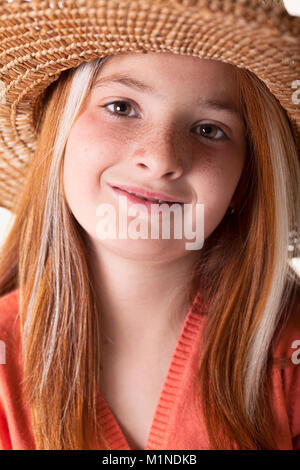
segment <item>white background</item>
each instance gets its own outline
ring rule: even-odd
[[[284,2],[284,4],[287,10],[291,15],[300,16],[300,0],[283,0]]]

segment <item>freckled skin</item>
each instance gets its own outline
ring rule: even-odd
[[[96,236],[96,226],[100,219],[96,215],[96,208],[101,203],[109,203],[118,208],[117,200],[106,183],[115,183],[133,185],[167,193],[193,204],[204,204],[204,239],[208,237],[220,223],[231,201],[240,178],[246,155],[246,143],[242,119],[225,112],[195,106],[195,101],[201,98],[224,98],[238,106],[237,88],[231,66],[217,61],[165,53],[137,54],[133,53],[111,57],[99,72],[99,77],[122,71],[157,88],[159,96],[149,95],[121,85],[107,86],[103,88],[94,88],[89,94],[85,108],[74,124],[67,141],[64,164],[64,187],[67,201],[76,219],[84,229],[96,250],[107,249],[114,253],[131,259],[156,260],[172,260],[192,254],[184,248],[186,240],[175,239],[99,240]],[[230,140],[216,141],[200,135],[200,124],[206,123],[216,125],[227,134]],[[124,113],[135,117],[117,119],[101,106],[122,99],[130,103]],[[113,104],[108,109],[113,110]]]

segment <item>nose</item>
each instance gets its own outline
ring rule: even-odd
[[[162,134],[157,136],[155,140],[153,139],[147,143],[147,147],[140,148],[136,151],[134,156],[136,168],[146,173],[147,171],[147,176],[154,178],[165,178],[171,180],[177,179],[182,175],[184,170],[183,165],[183,152],[177,138],[171,135]]]

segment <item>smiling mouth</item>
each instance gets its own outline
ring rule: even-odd
[[[119,191],[124,192],[132,196],[144,201],[151,202],[154,204],[161,204],[165,203],[169,205],[178,204],[182,205],[184,203],[182,203],[178,201],[170,201],[154,198],[147,198],[137,193],[122,189],[116,186],[112,186],[113,189]]]

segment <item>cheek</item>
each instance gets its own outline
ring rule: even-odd
[[[66,144],[63,167],[63,183],[65,196],[70,209],[77,220],[86,230],[90,232],[94,230],[96,209],[100,201],[101,193],[101,175],[110,167],[116,163],[120,149],[116,134],[111,131],[106,125],[102,123],[91,113],[83,113],[73,125]]]
[[[98,133],[93,119],[86,115],[81,115],[74,124],[70,132],[66,145],[65,160],[67,165],[71,161],[72,166],[85,173],[93,169],[95,165],[101,161],[99,157],[100,149],[101,135],[98,128]]]
[[[77,192],[79,187],[91,190],[97,189],[101,173],[115,161],[114,157],[117,153],[114,145],[114,141],[111,130],[106,126],[102,126],[92,113],[85,113],[80,116],[74,124],[68,138],[65,151],[64,166],[64,182],[66,187],[77,186]]]
[[[221,221],[225,214],[239,181],[242,171],[244,163],[244,153],[240,152],[234,152],[232,149],[216,155],[208,157],[204,159],[199,159],[194,167],[192,187],[195,189],[195,198],[199,204],[204,204],[204,220],[205,238],[214,230]]]
[[[86,115],[81,115],[74,124],[71,130],[66,144],[63,167],[63,180],[65,196],[68,204],[78,222],[85,227],[89,224],[89,220],[92,220],[95,211],[94,207],[99,189],[99,173],[101,173],[101,136],[97,134],[92,121]]]
[[[237,185],[241,175],[244,163],[243,154],[239,152],[234,152],[229,150],[211,155],[207,155],[196,160],[193,170],[193,187],[196,189],[197,195],[202,197],[202,199],[207,199],[210,195],[221,198],[227,197],[230,198]],[[227,204],[225,200],[223,204]]]

